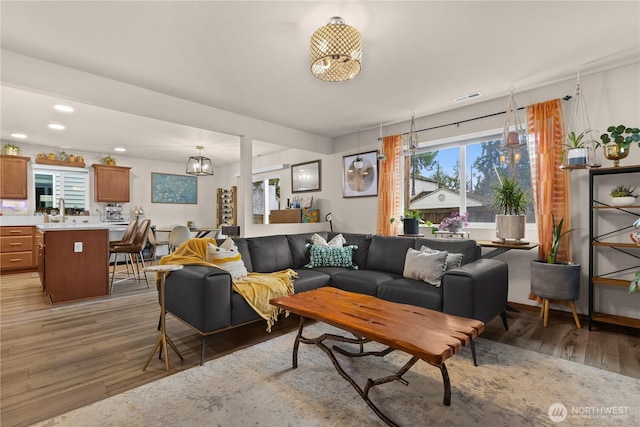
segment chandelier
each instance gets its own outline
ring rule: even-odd
[[[188,161],[185,173],[198,176],[212,175],[214,174],[212,164],[210,159],[201,155],[201,151],[205,148],[202,146],[197,146],[198,152],[198,156],[191,156]]]
[[[345,24],[341,17],[332,17],[328,24],[316,30],[311,37],[310,44],[310,65],[311,71],[317,78],[327,81],[341,81],[348,80],[356,76],[361,71],[362,49],[361,33],[355,28]]]

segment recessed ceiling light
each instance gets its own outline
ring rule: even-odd
[[[66,105],[60,104],[56,104],[55,106],[54,104],[54,109],[61,112],[73,112],[74,110],[75,109],[71,107]]]
[[[27,137],[27,135],[22,133],[12,133],[11,136],[18,139],[26,139]]]
[[[126,150],[125,148],[121,147],[116,147],[115,146],[114,151],[121,152],[125,152]]]
[[[50,129],[59,130],[63,130],[66,128],[63,125],[54,123],[51,123],[47,125]]]

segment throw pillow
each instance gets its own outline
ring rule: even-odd
[[[358,269],[357,265],[352,262],[353,253],[358,247],[354,245],[351,245],[343,247],[333,247],[308,244],[310,251],[310,263],[304,266],[305,268],[324,267],[343,267],[355,269]]]
[[[227,239],[219,247],[209,243],[207,251],[207,261],[227,271],[231,274],[233,280],[248,276],[248,273],[237,247],[231,239]],[[226,248],[222,246],[226,244]],[[229,243],[226,241],[232,241]]]
[[[447,253],[446,262],[447,262],[446,267],[446,271],[456,268],[460,267],[464,256],[464,254],[460,253],[449,253],[445,251]],[[437,252],[443,252],[443,251],[439,251],[435,249],[430,248],[426,246],[422,246],[421,249],[422,252],[432,253]]]
[[[428,253],[409,248],[406,255],[404,267],[403,276],[409,278],[423,281],[437,287],[441,286],[441,279],[446,267],[446,252]]]
[[[332,239],[328,242],[323,237],[316,233],[315,232],[311,239],[313,245],[321,246],[338,247],[342,247],[346,243],[346,239],[344,238],[342,234],[338,234]]]

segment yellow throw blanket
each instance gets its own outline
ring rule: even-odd
[[[233,281],[233,289],[242,296],[247,302],[261,317],[267,321],[267,332],[271,332],[271,328],[277,319],[279,314],[284,310],[269,303],[270,299],[294,294],[294,290],[293,279],[298,277],[297,273],[293,270],[287,268],[286,270],[270,273],[249,273],[247,277],[237,279]],[[288,311],[284,313],[288,316]]]
[[[297,274],[294,270],[289,269],[271,273],[249,273],[247,277],[233,280],[233,290],[240,294],[247,302],[261,317],[267,321],[267,331],[270,332],[273,325],[283,310],[269,303],[270,299],[281,296],[292,295],[294,291],[293,279],[297,278]],[[200,265],[220,268],[214,264],[206,261],[208,244],[216,245],[216,240],[212,238],[192,238],[182,244],[172,253],[161,258],[158,264],[185,265]],[[157,280],[161,280],[161,276],[157,275]]]

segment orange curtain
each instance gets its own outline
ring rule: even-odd
[[[527,110],[527,115],[529,138],[529,153],[533,191],[535,202],[535,211],[538,230],[538,240],[540,245],[538,251],[539,259],[546,260],[551,249],[552,237],[552,214],[555,218],[557,223],[564,218],[563,230],[571,230],[570,194],[569,171],[560,169],[564,129],[562,110],[560,98],[529,106]],[[557,261],[571,261],[571,251],[569,233],[563,237],[559,246]]]
[[[401,186],[400,162],[402,158],[402,135],[395,135],[382,138],[383,151],[386,156],[386,160],[380,161],[379,171],[380,175],[378,197],[378,205],[377,234],[393,236],[397,234],[398,225],[400,216]],[[390,218],[397,218],[392,225],[390,222]]]

